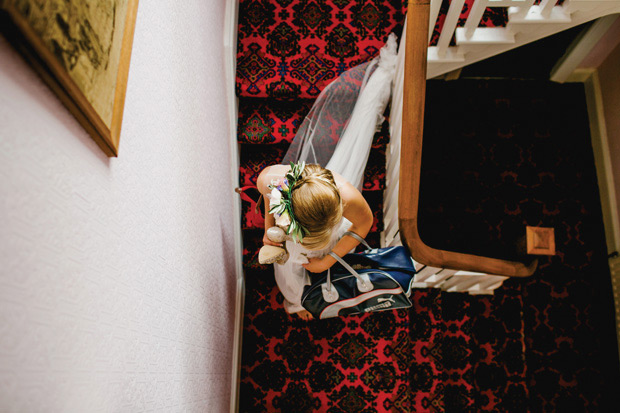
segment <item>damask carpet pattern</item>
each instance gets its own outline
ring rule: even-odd
[[[308,107],[302,103],[297,111],[290,110],[284,114],[275,115],[276,110],[266,109],[254,100],[251,106],[242,97],[240,115],[238,136],[241,143],[241,161],[240,180],[246,188],[242,195],[244,239],[244,266],[246,270],[246,298],[241,395],[242,411],[255,412],[285,412],[422,411],[428,408],[439,385],[434,385],[414,399],[409,384],[409,375],[412,358],[412,339],[410,335],[408,310],[388,311],[377,314],[306,322],[287,314],[282,308],[282,297],[274,283],[272,266],[260,265],[257,260],[257,252],[262,243],[264,221],[260,212],[255,211],[258,193],[254,187],[258,173],[267,165],[280,162],[291,139],[282,135],[283,125],[290,124],[293,134],[300,123],[288,120],[303,118]],[[375,214],[373,226],[367,239],[372,246],[379,246],[379,234],[382,229],[382,192],[385,182],[385,150],[388,126],[386,121],[373,140],[373,151],[365,174],[363,194]],[[418,339],[417,344],[421,352],[423,339],[427,342],[440,334],[434,334]],[[424,360],[424,366],[433,366],[433,360]],[[439,381],[430,374],[428,380]],[[416,293],[421,297],[427,293],[421,292]]]
[[[237,92],[239,96],[281,99],[315,99],[322,89],[343,72],[375,56],[392,31],[400,37],[406,11],[407,1],[398,0],[241,0],[239,4],[239,20],[237,64]],[[480,23],[484,27],[503,26],[507,22],[505,8],[487,8]],[[441,11],[430,44],[436,45],[449,5],[449,0],[443,0]],[[467,0],[461,12],[459,26],[463,26],[469,13],[473,0]]]
[[[429,82],[427,101],[421,187],[420,230],[426,242],[435,247],[509,258],[520,253],[514,246],[526,224],[555,227],[558,255],[542,259],[538,272],[532,279],[510,279],[492,296],[479,297],[419,288],[412,293],[412,309],[305,322],[284,312],[271,267],[258,264],[257,253],[262,244],[263,218],[257,207],[256,176],[267,165],[280,162],[317,94],[346,69],[374,57],[390,32],[401,30],[406,3],[394,0],[240,0],[238,66],[240,172],[246,289],[240,401],[241,412],[447,412],[604,411],[612,402],[612,389],[620,384],[604,242],[582,90],[564,86],[507,81]],[[375,213],[369,244],[377,247],[382,226],[382,191],[385,186],[385,150],[389,139],[386,121],[375,137],[362,191]],[[480,25],[503,25],[506,17],[495,9],[486,12]],[[460,17],[462,25],[472,3],[467,0]],[[444,17],[440,15],[432,42],[436,42]]]

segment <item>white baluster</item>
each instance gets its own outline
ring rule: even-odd
[[[430,8],[429,25],[429,31],[428,38],[429,42],[430,42],[434,28],[436,24],[438,16],[440,11],[442,0],[431,0]]]
[[[423,268],[417,270],[417,272],[414,277],[414,282],[410,285],[414,288],[427,288],[436,286],[438,277],[436,275],[443,271],[441,268],[428,266],[424,266]],[[450,276],[450,275],[446,275],[442,280]]]
[[[540,4],[539,5],[541,11],[541,15],[545,18],[549,18],[551,14],[552,8],[556,5],[558,0],[542,0]]]
[[[503,284],[504,280],[508,279],[510,277],[487,275],[480,283],[469,288],[468,291],[470,295],[493,295],[494,293],[493,291],[498,288]]]
[[[425,281],[429,287],[439,288],[446,280],[452,279],[457,270],[444,269],[440,271],[427,278]]]
[[[386,204],[384,207],[384,221],[385,225],[389,225],[391,222],[395,222],[398,226],[398,197],[399,187],[398,176],[399,170],[395,169],[391,171],[391,175],[396,175],[394,180],[387,186],[387,190],[384,191],[384,201]],[[400,161],[396,165],[397,169],[399,167]]]
[[[512,7],[509,9],[514,10],[514,13],[509,13],[509,14],[511,18],[522,19],[527,15],[530,9],[533,5],[535,1],[536,0],[526,0],[522,2],[515,2],[515,4],[522,3],[524,4],[520,4],[515,8]]]
[[[387,247],[400,246],[402,246],[402,241],[399,235],[399,231],[397,230],[395,233],[391,234],[390,233],[391,237],[389,241],[389,243],[386,239],[385,243]]]
[[[403,35],[400,42],[398,56],[397,67],[392,92],[392,99],[390,115],[390,142],[387,148],[386,158],[386,189],[383,194],[384,202],[384,229],[382,233],[382,246],[386,246],[391,245],[395,242],[400,242],[400,239],[394,241],[397,236],[399,223],[398,220],[398,196],[400,161],[400,144],[402,132],[402,117],[404,85],[404,54],[406,47],[406,40]],[[407,20],[402,33],[406,32]]]
[[[425,266],[416,272],[414,279],[415,282],[424,282],[436,274],[442,271],[443,271],[443,269],[436,267],[429,266]]]
[[[473,5],[464,26],[465,32],[465,37],[469,38],[473,36],[475,30],[478,26],[486,8],[489,2],[485,0],[476,0]]]
[[[450,5],[439,39],[437,46],[437,54],[441,59],[445,56],[455,31],[458,20],[464,4],[465,0],[453,0]]]
[[[449,292],[462,292],[466,290],[478,282],[479,273],[476,275],[468,275],[471,274],[477,274],[475,273],[469,273],[462,271],[454,271],[454,275],[441,284],[440,287],[443,290]]]

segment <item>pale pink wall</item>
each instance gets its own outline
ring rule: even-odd
[[[600,66],[608,56],[613,49],[620,43],[620,15],[615,15],[618,16],[603,36],[579,65],[578,68],[596,68]]]
[[[617,45],[598,68],[599,79],[602,93],[605,120],[614,180],[617,205],[620,205],[620,45]],[[616,211],[616,212],[620,221],[620,211]]]
[[[234,316],[234,292],[233,213],[224,74],[223,27],[225,1],[140,1],[127,93],[119,157],[109,160],[50,91],[1,36],[0,39],[0,412],[104,412],[181,411],[224,412],[229,407]]]

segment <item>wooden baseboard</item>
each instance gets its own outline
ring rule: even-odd
[[[230,413],[237,413],[239,409],[240,375],[242,363],[242,347],[243,325],[245,290],[245,284],[242,276],[236,283],[235,315],[234,336],[232,356],[233,354],[232,369]]]
[[[593,150],[597,175],[607,246],[609,253],[620,251],[620,223],[618,217],[618,207],[616,199],[615,184],[612,168],[609,145],[607,134],[601,90],[597,70],[591,70],[590,75],[584,81]]]
[[[609,263],[611,276],[612,280],[612,287],[614,298],[616,321],[616,328],[618,340],[618,350],[620,355],[620,256],[616,256],[609,259]]]
[[[239,153],[236,134],[237,128],[238,102],[235,90],[237,38],[238,0],[226,0],[226,7],[223,39],[225,54],[225,76],[227,95],[227,102],[229,125],[230,172],[231,176],[231,186],[230,195],[233,200],[233,215],[237,217],[241,216],[241,201],[239,196],[234,192],[234,188],[239,187]],[[230,392],[230,413],[236,413],[239,409],[239,390],[241,366],[241,358],[245,287],[242,261],[243,257],[242,231],[240,220],[235,218],[233,224],[234,243],[235,272],[236,276],[234,325]]]

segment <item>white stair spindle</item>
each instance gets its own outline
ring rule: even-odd
[[[400,240],[398,222],[397,220],[389,224],[391,225],[383,231],[383,237],[385,242],[384,247],[398,245],[402,245],[402,242]]]
[[[445,56],[456,28],[465,0],[453,0],[450,4],[438,42],[437,47],[437,54],[440,58]]]
[[[458,276],[452,276],[452,277],[446,280],[438,286],[440,288],[445,291],[448,291],[456,286],[463,281],[463,278]]]
[[[488,3],[486,0],[478,0],[474,2],[465,24],[464,28],[465,30],[465,37],[470,38],[474,33],[480,22]]]
[[[428,38],[429,42],[430,42],[438,17],[440,11],[442,0],[431,0],[429,18],[429,31]]]
[[[520,4],[517,8],[516,6],[516,11],[514,14],[510,14],[511,19],[512,18],[520,19],[525,18],[525,17],[528,13],[535,2],[535,0],[525,0],[521,6]]]
[[[404,84],[404,64],[406,44],[406,39],[403,35],[398,48],[397,66],[392,91],[392,99],[390,115],[390,142],[387,149],[386,158],[386,189],[384,192],[384,229],[382,233],[383,246],[392,245],[400,240],[394,241],[399,231],[398,212],[398,194],[400,162],[400,142],[402,131],[402,115]],[[407,20],[406,18],[403,33],[406,33]]]
[[[394,212],[398,212],[397,208],[398,206],[398,193],[399,189],[398,176],[396,176],[397,179],[390,183],[387,190],[384,193],[384,197],[386,204],[384,208],[384,220],[386,215],[388,215],[388,221],[393,219],[390,214]],[[395,166],[396,175],[398,175],[400,165],[399,161]],[[397,217],[393,218],[397,221]]]
[[[430,287],[437,288],[441,286],[445,281],[452,278],[456,270],[443,269],[429,277],[424,282]]]
[[[552,9],[557,3],[558,0],[542,0],[539,5],[541,11],[541,15],[546,18],[550,17]]]
[[[442,269],[437,267],[427,266],[426,266],[417,271],[415,275],[414,280],[416,282],[424,282],[431,277],[437,273],[442,271]]]
[[[488,294],[489,291],[492,291],[501,286],[508,277],[492,275],[487,275],[482,279],[481,279],[479,284],[469,289],[469,294]]]
[[[387,241],[385,242],[387,247],[400,246],[402,246],[402,242],[400,238],[400,236],[398,236],[398,231],[394,234],[393,234],[389,242]]]
[[[470,273],[462,271],[457,271],[452,278],[447,281],[441,285],[442,290],[450,292],[464,292],[480,282],[485,275],[478,273]]]

